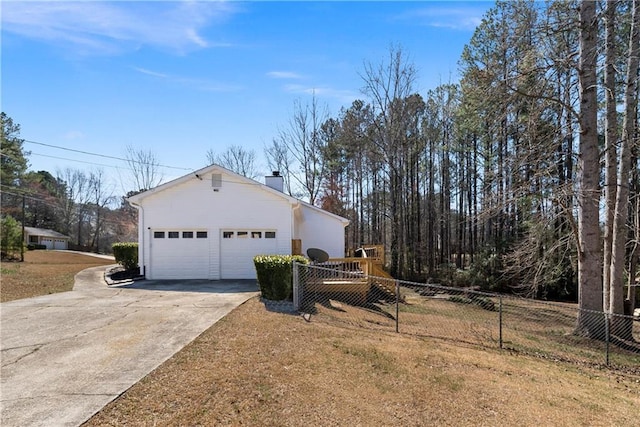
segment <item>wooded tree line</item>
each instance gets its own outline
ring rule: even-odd
[[[28,171],[28,158],[30,153],[23,148],[24,140],[20,138],[20,126],[3,112],[1,116],[2,133],[1,138],[2,145],[1,168],[2,172],[1,191],[2,214],[3,220],[10,217],[20,225],[55,230],[70,237],[70,247],[75,249],[105,253],[110,252],[112,243],[119,241],[135,241],[137,237],[136,226],[137,219],[135,209],[131,208],[124,199],[117,200],[113,187],[101,169],[94,169],[88,172],[80,169],[68,168],[56,171],[56,176],[47,171]],[[135,160],[132,153],[141,153],[134,150],[129,153],[131,161]],[[146,168],[150,163],[136,163],[142,168]],[[5,253],[8,257],[13,254]]]
[[[137,213],[123,200],[118,204],[115,196],[109,193],[100,171],[87,172],[77,169],[65,169],[55,177],[46,171],[30,171],[24,174],[19,186],[2,185],[2,217],[10,216],[24,226],[55,230],[70,237],[69,245],[70,249],[103,253],[110,253],[112,244],[119,241],[135,241],[137,237]],[[13,256],[21,250],[17,247],[13,252]]]
[[[354,249],[367,243],[386,245],[391,273],[398,278],[420,281],[432,279],[448,284],[479,285],[486,289],[517,292],[528,296],[579,301],[581,308],[595,312],[630,313],[635,304],[631,284],[636,276],[640,230],[640,173],[638,131],[638,1],[602,1],[499,2],[488,12],[465,48],[459,63],[461,78],[420,94],[417,88],[418,72],[404,48],[394,45],[379,63],[365,62],[361,71],[363,96],[332,118],[314,96],[309,103],[296,102],[293,115],[265,150],[268,166],[284,175],[286,192],[350,219],[346,237],[347,247]],[[20,185],[34,187],[16,196],[5,187],[17,183],[4,176],[25,167],[6,143],[5,118],[3,114],[2,181],[4,215],[7,198],[14,197],[13,208],[18,209],[22,194],[34,196],[27,223],[68,232],[78,244],[90,245],[100,240],[101,224],[115,224],[101,208],[111,196],[99,190],[100,174],[79,174],[72,170],[59,172],[56,178],[45,172],[22,174]],[[234,145],[220,155],[210,150],[207,159],[252,178],[256,177],[255,153]],[[157,162],[152,153],[131,150],[128,154],[138,190],[158,185]],[[46,209],[57,208],[56,227],[48,227]],[[579,329],[590,335],[588,318],[579,321]],[[109,211],[126,210],[126,203]]]
[[[293,118],[265,150],[272,168],[284,174],[290,192],[349,219],[347,246],[353,248],[369,243],[382,243],[389,249],[391,274],[399,278],[422,281],[428,278],[518,292],[541,298],[580,300],[584,308],[622,313],[624,300],[631,304],[631,293],[624,292],[623,284],[633,282],[638,258],[639,217],[638,104],[638,1],[557,2],[500,1],[487,14],[464,49],[460,62],[461,82],[444,84],[421,95],[416,88],[417,72],[407,52],[395,45],[380,64],[365,63],[361,73],[364,96],[334,117],[324,116],[315,98],[307,105],[297,103]]]

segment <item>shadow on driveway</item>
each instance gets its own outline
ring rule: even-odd
[[[115,284],[110,286],[110,288],[137,290],[180,292],[219,293],[233,293],[256,292],[260,290],[256,280],[222,280],[218,281],[202,280],[140,280],[121,284]]]

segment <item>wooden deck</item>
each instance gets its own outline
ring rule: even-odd
[[[363,304],[367,302],[367,297],[374,286],[385,295],[391,297],[395,297],[395,284],[387,283],[387,280],[380,280],[375,277],[394,280],[382,267],[384,258],[382,246],[377,246],[372,249],[365,248],[368,255],[371,251],[371,257],[330,258],[326,263],[317,264],[311,276],[306,278],[305,291],[322,294],[326,296],[342,296],[352,302]]]
[[[307,279],[305,285],[305,292],[309,292],[332,295],[342,294],[348,295],[359,303],[364,303],[370,288],[368,276],[370,269],[370,264],[366,258],[351,258],[334,258],[330,259],[326,262],[314,265],[319,269],[314,269],[311,274]]]
[[[367,300],[367,296],[371,287],[371,285],[367,279],[358,280],[354,279],[343,280],[331,279],[327,279],[309,283],[307,283],[306,292],[318,293],[330,297],[345,299],[356,304],[365,304]]]

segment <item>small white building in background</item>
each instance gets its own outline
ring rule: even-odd
[[[33,227],[24,227],[25,233],[25,244],[30,245],[44,245],[49,250],[55,249],[58,250],[67,250],[70,237],[53,230]]]
[[[304,255],[310,247],[323,249],[332,257],[345,257],[345,230],[348,220],[282,193],[283,178],[276,173],[266,179],[263,184],[216,165],[212,165],[128,198],[129,203],[138,209],[139,264],[147,279],[256,279],[253,257],[262,254],[291,254],[296,242]]]

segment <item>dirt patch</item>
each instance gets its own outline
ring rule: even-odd
[[[37,250],[25,252],[25,262],[2,262],[1,273],[2,277],[0,291],[0,301],[2,302],[67,291],[73,290],[74,277],[78,272],[91,267],[114,264],[113,260],[103,259],[79,253]]]
[[[638,422],[637,409],[640,404],[640,377],[625,375],[613,371],[561,364],[520,355],[382,331],[366,330],[324,323],[311,316],[308,320],[298,315],[270,311],[255,297],[234,311],[88,421],[85,426],[124,425],[265,425],[269,426],[318,425],[458,425],[462,426],[489,425],[631,425]]]

